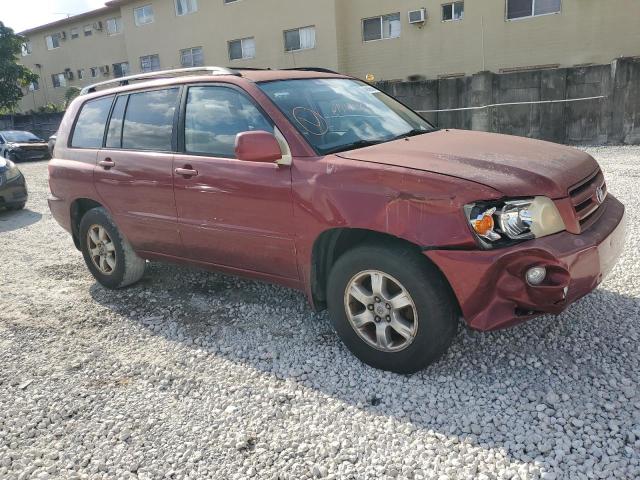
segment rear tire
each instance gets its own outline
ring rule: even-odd
[[[109,214],[104,208],[100,207],[89,210],[82,218],[79,229],[79,236],[81,248],[87,266],[94,277],[100,284],[110,289],[118,289],[134,284],[144,276],[146,261],[137,255],[129,243],[119,231]]]
[[[434,362],[445,353],[457,331],[458,305],[442,273],[418,252],[408,246],[398,243],[390,242],[383,244],[363,245],[348,251],[337,260],[331,271],[327,287],[328,308],[333,325],[342,340],[352,353],[362,361],[376,368],[406,374],[415,372]]]
[[[8,210],[12,210],[16,211],[24,209],[26,205],[26,203],[19,203],[21,204],[16,204],[8,206]]]

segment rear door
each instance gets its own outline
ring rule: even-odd
[[[298,279],[293,233],[291,174],[289,166],[236,160],[234,152],[235,140],[237,133],[254,130],[275,131],[272,122],[244,91],[234,86],[220,85],[199,85],[189,87],[183,96],[182,116],[180,121],[179,150],[175,157],[174,183],[179,225],[186,251],[193,260],[286,279]]]
[[[179,256],[182,247],[177,225],[176,207],[173,191],[173,161],[176,139],[174,126],[181,88],[175,87],[133,93],[116,97],[105,137],[105,147],[98,152],[97,164],[94,177],[96,188],[104,204],[108,206],[118,226],[136,250]]]

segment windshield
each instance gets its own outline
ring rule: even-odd
[[[363,82],[350,79],[299,79],[259,83],[260,88],[264,91],[319,154],[328,154],[385,142],[404,137],[433,131],[434,127],[417,114],[377,89]]]
[[[27,142],[42,141],[40,138],[29,132],[23,131],[6,131],[1,134],[7,142],[17,142],[15,143],[23,142]]]

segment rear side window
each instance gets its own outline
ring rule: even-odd
[[[234,89],[223,87],[209,86],[205,87],[189,87],[185,117],[185,151],[190,152],[220,157],[235,158],[235,140],[238,133],[258,130],[273,131],[273,125],[260,111],[246,95]]]
[[[173,87],[172,89],[160,90],[131,94],[127,105],[122,134],[122,149],[143,150],[172,151],[172,136],[174,116],[179,89]]]
[[[111,96],[95,100],[90,101],[84,104],[77,119],[71,142],[71,147],[82,148],[101,148],[103,141],[106,123],[113,99]]]
[[[117,98],[111,117],[107,133],[106,144],[106,148],[121,148],[122,130],[123,120],[128,96],[121,96]]]

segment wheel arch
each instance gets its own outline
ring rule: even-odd
[[[314,242],[312,250],[310,277],[310,291],[314,308],[318,310],[326,310],[327,284],[328,277],[333,265],[340,256],[356,246],[369,243],[382,243],[390,246],[399,245],[411,248],[418,253],[422,253],[422,248],[418,245],[405,239],[379,231],[357,228],[332,228],[321,233]],[[450,286],[448,280],[442,271],[426,256],[421,255],[425,262],[430,264],[438,270],[451,290],[452,296],[457,304],[457,299]]]
[[[95,208],[105,207],[101,203],[93,199],[87,198],[77,198],[70,204],[70,213],[72,237],[75,245],[78,250],[80,250],[80,246],[79,229],[80,223],[84,215],[89,211]]]

